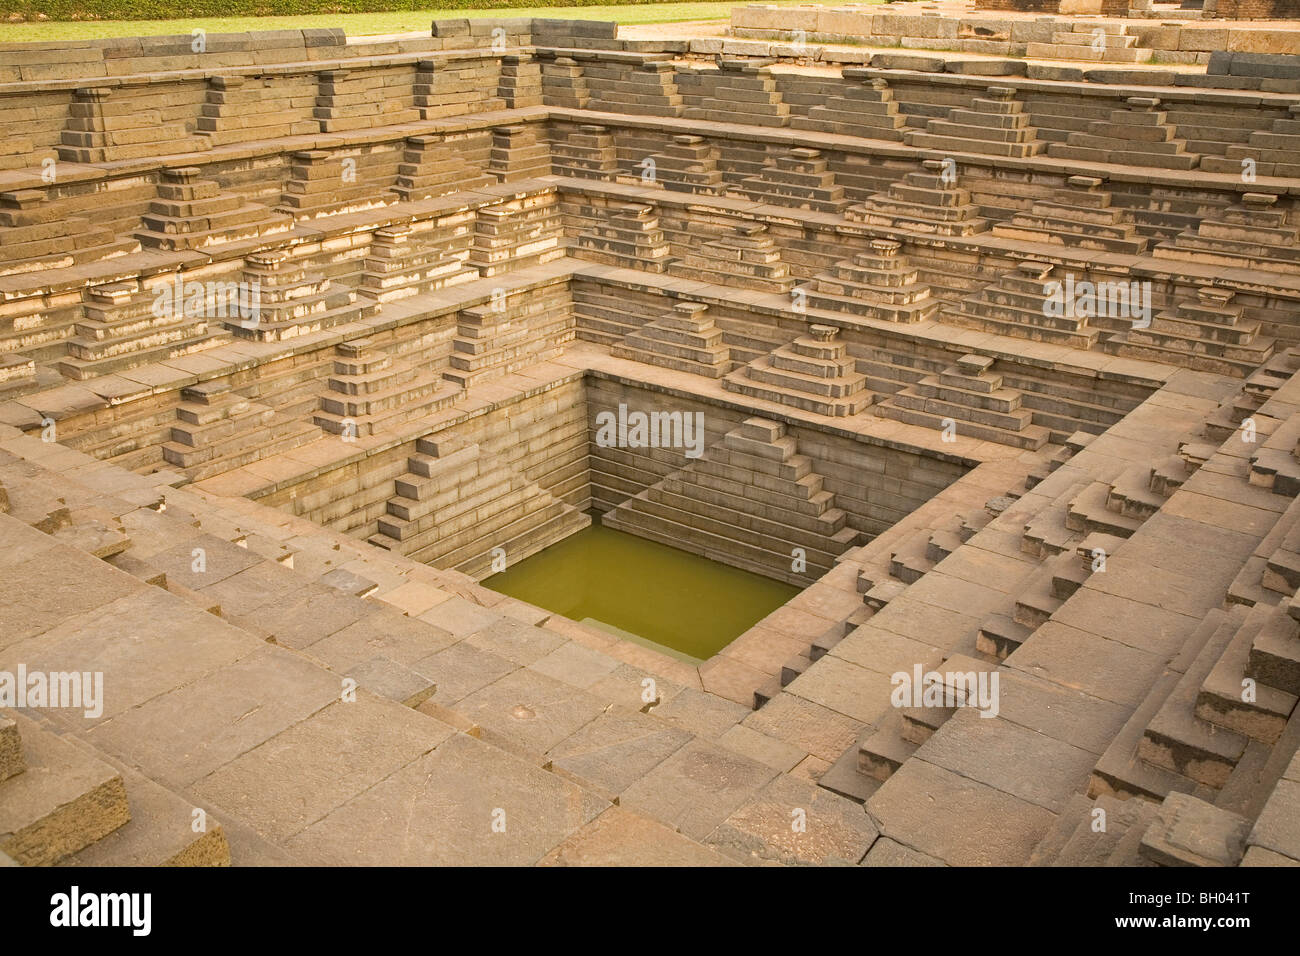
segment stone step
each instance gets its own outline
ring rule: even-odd
[[[1293,696],[1300,696],[1300,625],[1294,617],[1297,605],[1294,598],[1288,598],[1282,606],[1286,613],[1272,614],[1254,637],[1249,655],[1245,676],[1256,679],[1259,683]]]
[[[26,769],[0,782],[0,850],[23,866],[51,865],[87,847],[128,823],[130,817],[124,780],[116,769],[22,715],[12,712],[7,716],[17,724]]]
[[[1035,847],[1026,864],[1031,867],[1052,866],[1081,822],[1089,818],[1094,802],[1082,794],[1075,793],[1070,795],[1050,828]]]
[[[1171,793],[1164,801],[1156,817],[1144,832],[1140,847],[1141,856],[1160,866],[1177,866],[1222,867],[1239,865],[1246,848],[1246,840],[1251,828],[1251,821],[1239,815],[1222,809],[1205,800],[1183,793]]]
[[[23,755],[21,739],[17,722],[13,719],[0,715],[0,782],[26,770],[26,762]]]
[[[1245,750],[1247,739],[1242,735],[1199,719],[1195,714],[1197,698],[1202,684],[1232,638],[1234,619],[1215,629],[1185,672],[1178,679],[1148,724],[1138,748],[1138,756],[1149,765],[1176,773],[1215,789],[1222,788]]]
[[[1195,715],[1208,723],[1268,744],[1275,743],[1281,735],[1299,697],[1245,677],[1254,639],[1271,615],[1286,613],[1278,609],[1257,606],[1251,609],[1202,682],[1196,699]]]
[[[229,866],[231,862],[230,848],[223,828],[211,813],[205,812],[204,830],[194,831],[196,806],[148,778],[127,768],[122,768],[130,811],[130,821],[104,838],[62,861],[60,865],[82,867],[127,866]]]
[[[1143,519],[1126,516],[1111,510],[1107,505],[1110,494],[1110,485],[1105,482],[1092,482],[1069,502],[1065,523],[1069,530],[1086,534],[1098,532],[1128,539],[1141,525]]]
[[[910,757],[919,749],[919,745],[903,737],[902,732],[903,719],[901,713],[892,709],[882,720],[878,729],[871,733],[859,746],[858,767],[861,772],[876,780],[885,781]]]

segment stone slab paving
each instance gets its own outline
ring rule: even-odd
[[[426,755],[415,760],[348,801],[286,842],[289,850],[302,859],[324,865],[532,865],[610,806],[609,802],[557,776],[463,734],[456,734]]]

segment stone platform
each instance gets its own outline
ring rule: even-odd
[[[21,864],[1290,865],[1300,861],[1294,825],[1300,690],[1300,329],[1299,114],[1289,76],[1245,58],[1173,74],[1128,60],[991,75],[926,52],[842,60],[713,37],[638,39],[583,20],[447,20],[420,37],[348,39],[336,30],[212,37],[209,55],[159,39],[0,49],[0,575],[0,671],[103,673],[103,710],[0,705],[0,853]],[[801,592],[706,661],[691,664],[485,589],[478,581],[585,526],[592,519],[798,585]],[[627,408],[702,421],[699,443],[603,440],[597,416]]]

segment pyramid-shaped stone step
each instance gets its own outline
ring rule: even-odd
[[[1213,794],[1214,790],[1179,773],[1147,762],[1138,754],[1148,726],[1183,675],[1173,670],[1166,670],[1159,676],[1097,762],[1090,781],[1089,792],[1141,797],[1150,800],[1161,800],[1171,792],[1198,792]],[[1191,661],[1221,628],[1233,633],[1247,614],[1247,608],[1236,607],[1227,612],[1215,607],[1208,611],[1204,619],[1186,639],[1179,653],[1180,660]]]
[[[887,239],[873,239],[870,244],[870,252],[857,254],[850,260],[840,261],[827,272],[818,274],[809,287],[804,287],[809,303],[816,308],[859,314],[886,321],[908,324],[929,320],[937,314],[941,303],[932,297],[930,287],[919,281],[919,271],[909,265],[905,257],[900,255],[901,243]]]
[[[1023,111],[1023,105],[1015,100],[1015,89],[996,85],[987,89],[985,96],[975,98],[970,109],[956,108],[949,111],[947,116],[928,120],[925,131],[910,131],[904,136],[908,144],[915,147],[1021,158],[1040,154],[1047,145],[1029,123],[1029,115]]]
[[[787,293],[796,285],[764,223],[742,222],[730,227],[719,228],[717,237],[707,240],[700,247],[688,251],[668,267],[669,274],[684,278],[769,292]]]
[[[722,384],[729,390],[834,417],[853,415],[870,404],[874,397],[866,388],[866,376],[856,371],[856,362],[847,355],[847,346],[838,339],[838,328],[812,324],[807,333],[769,355],[756,359],[727,377]]]
[[[531,125],[497,126],[493,131],[493,141],[488,172],[495,175],[500,182],[515,182],[550,175],[551,171],[550,146]]]
[[[839,213],[851,203],[844,196],[844,188],[836,183],[834,174],[828,167],[827,161],[818,150],[798,146],[787,154],[778,156],[773,164],[765,166],[757,176],[747,178],[732,188],[733,192],[760,202],[830,213]]]
[[[561,138],[554,139],[551,144],[552,170],[555,175],[604,180],[612,180],[617,177],[619,170],[616,144],[613,135],[607,127],[585,124],[574,128]]]
[[[364,300],[360,303],[354,302],[354,294],[307,266],[293,261],[286,251],[250,254],[246,259],[241,281],[253,308],[252,318],[231,324],[231,330],[238,336],[259,341],[282,341],[357,320],[374,312],[374,303]]]
[[[447,406],[459,396],[460,389],[404,360],[394,360],[388,355],[374,348],[370,340],[358,339],[337,346],[332,375],[327,380],[328,390],[319,396],[319,409],[313,416],[313,422],[327,432],[353,438],[374,434],[399,423],[412,420]]]
[[[417,201],[432,198],[461,190],[472,190],[498,182],[496,177],[486,174],[485,168],[490,159],[490,135],[485,133],[437,134],[408,137],[402,163],[398,166],[398,175],[394,190],[403,201]]]
[[[87,291],[83,311],[85,318],[74,325],[75,335],[66,340],[67,357],[59,362],[60,371],[72,379],[83,380],[199,351],[226,342],[230,337],[219,324],[212,328],[205,316],[188,314],[183,296],[162,296],[156,291],[140,290],[133,281],[96,287]],[[178,297],[183,298],[178,310],[171,303]]]
[[[540,192],[521,194],[493,205],[479,208],[475,223],[475,233],[466,264],[477,268],[483,277],[496,276],[508,271],[546,263],[563,256],[565,251],[561,241],[562,227],[555,190],[550,188]]]
[[[1070,500],[1066,518],[1066,528],[1084,534],[1099,532],[1125,538],[1131,537],[1145,519],[1121,514],[1108,506],[1111,490],[1110,483],[1097,481],[1090,484]]]
[[[579,235],[574,253],[577,257],[590,261],[653,272],[664,272],[672,261],[671,246],[660,227],[659,218],[652,205],[615,208],[603,221],[598,221]]]
[[[139,242],[129,238],[119,238],[114,230],[69,210],[64,203],[53,199],[42,189],[20,189],[0,193],[0,227],[4,227],[5,244],[0,251],[0,274],[25,273],[41,270],[48,264],[80,264],[118,256],[138,250]]]
[[[1187,152],[1185,142],[1178,137],[1176,128],[1167,122],[1167,112],[1160,109],[1161,101],[1155,97],[1130,97],[1125,101],[1126,108],[1112,111],[1106,119],[1089,122],[1087,132],[1070,132],[1065,143],[1051,143],[1048,148],[1048,156],[1061,159],[1185,170],[1194,169],[1200,160],[1200,154]]]
[[[478,270],[466,265],[461,257],[448,254],[436,245],[425,246],[406,224],[376,229],[371,242],[370,253],[365,260],[360,289],[361,294],[380,302],[397,301],[480,278]]]
[[[1157,258],[1178,259],[1223,264],[1235,264],[1293,271],[1300,262],[1300,229],[1290,222],[1288,213],[1278,207],[1278,198],[1275,194],[1253,192],[1243,194],[1239,202],[1203,218],[1194,230],[1185,230],[1172,239],[1159,244],[1152,251]]]
[[[701,303],[684,302],[676,304],[672,310],[627,336],[622,343],[611,348],[611,355],[719,379],[730,370],[730,350],[723,342],[723,334],[707,313],[707,306]]]
[[[315,98],[309,99],[314,91],[309,89],[310,78],[303,77],[298,88],[303,95],[300,101],[282,80],[278,82],[268,77],[216,76],[208,78],[206,96],[196,123],[196,130],[217,146],[290,136],[313,135],[320,133],[320,123],[310,115]]]
[[[1232,639],[1233,628],[1226,626],[1216,629],[1183,675],[1178,680],[1147,726],[1138,750],[1140,758],[1152,766],[1176,773],[1215,789],[1222,788],[1246,749],[1247,741],[1245,736],[1199,719],[1195,713],[1197,698],[1202,684]]]
[[[583,71],[589,78],[591,93],[587,108],[596,111],[627,114],[674,117],[683,115],[683,100],[675,82],[676,70],[667,54],[645,55],[636,63],[614,63],[605,68],[590,66]]]
[[[1016,271],[1001,275],[997,282],[964,299],[955,307],[941,312],[941,321],[959,326],[1083,349],[1093,348],[1100,336],[1100,331],[1088,327],[1088,314],[1075,314],[1074,299],[1068,292],[1068,283],[1052,277],[1053,267],[1046,263],[1030,260],[1018,264]]]
[[[971,192],[957,186],[956,166],[942,160],[924,160],[922,171],[909,173],[902,182],[892,184],[886,193],[873,195],[862,203],[849,207],[843,215],[851,221],[902,229],[929,234],[952,236],[964,236],[986,231],[989,227],[989,221],[979,215],[979,209],[971,200]]]
[[[490,305],[461,310],[448,368],[443,371],[443,378],[466,389],[476,383],[500,377],[527,365],[545,361],[559,354],[575,336],[575,319],[571,303],[562,286],[552,285],[543,288],[511,293]]]
[[[144,247],[171,251],[206,248],[213,245],[242,240],[253,240],[286,233],[293,227],[292,217],[255,203],[249,203],[237,196],[223,195],[217,182],[201,179],[201,170],[194,166],[163,170],[157,196],[141,220],[144,229],[136,235]]]
[[[379,184],[390,179],[372,168],[377,161],[359,150],[321,150],[299,150],[290,155],[290,173],[275,211],[291,216],[297,221],[379,209],[396,199],[394,194],[386,192]]]
[[[790,126],[795,129],[834,133],[871,139],[902,141],[906,117],[901,113],[885,79],[868,79],[863,86],[840,86],[829,96],[822,93],[817,104],[810,107],[806,116],[791,115]],[[844,79],[851,78],[847,72]]]
[[[1053,193],[1049,198],[1035,201],[1029,210],[1017,212],[1008,223],[996,224],[993,229],[994,235],[1036,242],[1057,243],[1069,246],[1138,255],[1146,250],[1149,240],[1137,233],[1137,227],[1129,210],[1111,205],[1111,194],[1102,189],[1103,180],[1096,177],[1072,176],[1067,179],[1067,188]]]
[[[1300,623],[1300,607],[1292,597],[1285,600],[1281,606],[1286,614],[1272,614],[1253,638],[1245,675],[1264,685],[1294,696],[1300,696]]]
[[[901,713],[892,710],[882,721],[880,727],[869,735],[859,746],[858,770],[873,779],[883,781],[891,776],[919,749],[919,745],[903,737],[902,727],[903,721]]]
[[[670,145],[664,152],[651,154],[646,163],[642,167],[642,178],[648,176],[656,183],[671,191],[713,195],[720,194],[724,188],[722,172],[718,167],[719,151],[701,136],[685,134],[673,137]]]
[[[1151,469],[1149,465],[1138,464],[1125,469],[1118,477],[1111,482],[1106,504],[1109,509],[1125,516],[1144,520],[1154,514],[1165,502],[1166,498],[1150,489]]]

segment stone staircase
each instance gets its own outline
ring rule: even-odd
[[[652,172],[652,181],[671,191],[717,195],[724,190],[722,173],[718,166],[719,150],[702,137],[693,135],[676,135],[662,152],[652,153],[648,158],[650,165],[642,170],[643,179]]]
[[[253,302],[253,316],[231,322],[231,329],[237,336],[263,342],[282,341],[358,320],[373,313],[376,306],[372,300],[357,301],[356,293],[328,279],[309,265],[295,262],[288,251],[274,251],[247,256],[243,270],[241,294]]]
[[[569,251],[576,257],[584,260],[657,273],[665,272],[674,260],[671,254],[671,246],[660,226],[659,217],[654,207],[649,205],[613,208],[607,216],[582,231]]]
[[[718,58],[718,70],[678,70],[677,84],[684,106],[682,117],[709,122],[736,123],[761,126],[780,127],[789,124],[790,108],[782,99],[769,65],[761,61]]]
[[[844,189],[836,183],[834,173],[828,169],[827,161],[818,150],[798,147],[783,155],[779,155],[772,164],[765,166],[759,175],[745,179],[730,189],[730,193],[742,195],[759,202],[837,214],[842,212],[850,203],[844,196]]]
[[[1019,391],[1004,386],[1002,376],[992,371],[994,360],[986,356],[966,355],[944,370],[896,392],[875,407],[876,414],[888,418],[1033,450],[1041,449],[1050,438],[1048,428],[1033,424],[1033,413],[1021,407],[1023,396]]]
[[[611,355],[716,379],[721,378],[731,370],[730,350],[723,342],[723,332],[715,326],[713,318],[707,314],[707,306],[701,303],[683,302],[675,305],[671,311],[629,333],[621,342],[610,347]]]
[[[489,170],[500,182],[511,183],[549,175],[551,171],[551,159],[550,146],[534,125],[513,125],[493,128]]]
[[[501,56],[498,95],[506,109],[517,109],[542,105],[542,77],[540,65],[530,56],[521,56],[514,53]]]
[[[817,103],[809,108],[806,116],[794,115],[790,116],[790,125],[793,129],[835,133],[866,138],[899,141],[903,140],[906,117],[901,114],[885,79],[876,78],[867,80],[863,85],[845,87],[828,96],[823,93],[817,94]],[[847,67],[843,72],[846,79],[853,76]]]
[[[396,197],[384,194],[381,185],[393,181],[387,170],[380,168],[381,156],[358,148],[301,150],[291,153],[289,175],[275,211],[291,216],[297,222],[382,208]]]
[[[471,190],[497,182],[496,177],[485,172],[491,157],[491,135],[485,131],[423,135],[408,137],[394,190],[403,202],[413,202],[464,190]]]
[[[414,230],[410,223],[383,227],[375,231],[361,277],[358,293],[379,303],[398,301],[481,278],[478,270],[465,265],[468,249],[461,253],[449,250],[456,227]]]
[[[794,341],[748,363],[727,375],[722,382],[724,388],[744,395],[833,417],[855,415],[873,402],[875,396],[866,389],[866,376],[857,371],[855,360],[848,356],[847,345],[838,339],[839,329],[830,326],[810,325],[806,334],[798,336]]]
[[[475,232],[466,264],[477,269],[482,277],[493,277],[512,270],[547,263],[563,256],[565,252],[561,239],[562,229],[556,192],[553,187],[537,191],[524,191],[511,198],[480,208],[474,226]]]
[[[1153,317],[1148,329],[1127,329],[1110,336],[1103,345],[1107,353],[1153,361],[1176,361],[1189,367],[1225,374],[1246,377],[1272,357],[1275,341],[1259,335],[1260,323],[1243,318],[1243,306],[1233,304],[1233,293],[1229,290],[1204,287],[1197,290],[1195,298],[1187,298]]]
[[[128,865],[177,866],[230,865],[230,849],[219,822],[199,833],[192,832],[193,810],[191,803],[137,773],[115,767],[103,754],[72,735],[64,735],[19,711],[0,717],[0,851],[20,866],[74,865],[79,866]]]
[[[563,284],[552,283],[544,288],[508,293],[488,305],[460,310],[448,368],[441,374],[448,381],[467,390],[476,384],[495,379],[534,363],[543,362],[558,355],[575,337],[575,320],[571,301]]]
[[[1054,191],[1049,198],[1035,201],[1028,211],[1017,212],[1008,223],[995,224],[992,230],[993,235],[1033,242],[1136,255],[1145,252],[1149,239],[1138,234],[1132,211],[1112,205],[1112,195],[1102,188],[1103,181],[1097,177],[1071,176],[1067,180],[1065,189]]]
[[[608,127],[589,124],[569,128],[563,135],[552,134],[550,146],[551,170],[554,175],[586,179],[611,180],[617,177],[619,171],[617,150],[614,135]]]
[[[794,287],[795,282],[765,224],[749,221],[742,221],[732,224],[701,224],[696,233],[703,241],[698,245],[683,251],[682,255],[668,266],[668,273],[676,277],[768,292],[787,293]]]
[[[932,319],[942,304],[931,297],[929,285],[919,282],[919,270],[910,266],[906,258],[900,254],[902,243],[889,239],[872,239],[869,252],[856,254],[852,259],[837,262],[831,270],[818,274],[809,285],[802,288],[809,304],[815,308],[860,315],[891,322],[911,324]]]
[[[1047,155],[1054,158],[1104,163],[1109,162],[1177,170],[1188,170],[1196,167],[1201,159],[1199,154],[1188,152],[1185,141],[1179,137],[1175,126],[1168,122],[1167,110],[1161,109],[1161,100],[1156,97],[1128,97],[1125,108],[1111,111],[1106,120],[1090,121],[1086,132],[1071,132],[1064,144],[1053,142],[1048,146]]]
[[[1295,176],[1300,174],[1300,165],[1294,161],[1300,146],[1300,104],[1292,104],[1288,109],[1286,117],[1275,119],[1268,130],[1253,130],[1249,132],[1244,143],[1231,144],[1226,148],[1224,157],[1202,156],[1201,168],[1207,171],[1240,175],[1244,169],[1253,165],[1256,174],[1262,176]]]
[[[1053,32],[1050,42],[1030,42],[1026,49],[1026,56],[1034,59],[1077,60],[1101,63],[1138,63],[1150,61],[1153,50],[1137,46],[1138,37],[1128,32],[1128,25],[1112,21],[1070,22],[1068,30]]]
[[[592,92],[585,108],[595,111],[667,117],[682,116],[683,100],[676,83],[676,70],[666,54],[653,55],[633,55],[597,65],[584,66],[584,75]]]
[[[996,283],[962,299],[958,306],[941,312],[940,321],[949,324],[1081,349],[1090,349],[1099,341],[1100,331],[1089,326],[1089,315],[1072,314],[1072,303],[1061,296],[1066,278],[1058,278],[1054,266],[1045,262],[1029,260],[1018,264],[1015,271],[1001,275]]]
[[[1184,230],[1173,239],[1156,245],[1152,253],[1159,259],[1170,259],[1293,272],[1300,266],[1300,228],[1288,221],[1290,217],[1285,210],[1277,208],[1278,197],[1270,193],[1244,193],[1238,203],[1204,217],[1193,230]]]
[[[42,190],[28,189],[0,192],[0,226],[4,231],[4,248],[0,256],[0,276],[34,272],[63,265],[77,265],[116,257],[138,250],[139,243],[129,238],[120,238],[109,228],[94,223],[93,217],[71,214]]]
[[[924,131],[908,131],[904,138],[908,145],[915,147],[986,155],[1023,157],[1039,155],[1048,144],[1039,138],[1022,103],[1015,100],[1015,89],[1008,87],[988,87],[985,96],[974,98],[971,109],[953,108],[945,117],[928,119]]]
[[[266,78],[238,76],[213,76],[208,79],[205,99],[196,126],[197,132],[207,137],[214,147],[273,138],[280,135],[312,135],[320,132],[320,122],[312,115],[316,91],[310,77],[302,77],[291,94],[281,82],[272,82]]]
[[[180,113],[160,111],[148,85],[117,87],[87,85],[74,91],[57,149],[58,157],[65,162],[88,164],[129,160],[150,159],[162,154],[201,153],[212,146],[208,138],[191,133]]]
[[[329,433],[355,439],[391,429],[396,425],[424,417],[452,403],[462,392],[461,388],[433,377],[411,362],[393,358],[366,339],[355,339],[336,347],[332,374],[328,379],[328,390],[320,395],[320,409],[313,417],[313,423]]]
[[[955,166],[946,166],[943,160],[924,160],[923,171],[909,173],[902,182],[893,183],[886,193],[873,195],[861,204],[851,206],[843,213],[848,221],[942,236],[967,236],[986,231],[990,223],[979,215],[979,207],[972,203],[969,191],[956,185]]]
[[[410,66],[396,65],[361,71],[342,69],[323,70],[317,74],[318,85],[314,117],[319,121],[321,133],[337,133],[413,122],[422,118],[415,106],[412,70]]]
[[[85,380],[203,350],[229,341],[230,336],[218,323],[210,323],[204,314],[188,314],[183,300],[178,308],[161,308],[157,292],[140,288],[135,281],[96,286],[87,290],[83,320],[76,323],[74,336],[66,341],[69,356],[59,363],[60,372],[74,380]]]
[[[396,480],[396,494],[387,501],[387,515],[379,519],[378,532],[369,539],[372,545],[399,552],[427,565],[456,570],[479,579],[491,573],[495,554],[500,548],[511,565],[590,524],[589,518],[485,454],[477,444],[453,438],[435,440],[422,439],[417,442],[417,453],[407,460],[408,472]]]
[[[160,446],[164,462],[183,470],[194,481],[318,440],[322,436],[318,427],[267,405],[243,397],[223,383],[204,383],[184,388],[175,412],[177,423],[170,427],[170,439]]]
[[[847,524],[847,514],[835,506],[834,495],[823,488],[824,478],[815,472],[812,460],[798,452],[798,441],[778,422],[753,417],[725,435],[723,441],[706,449],[703,456],[623,502],[601,518],[604,525],[678,547],[686,542],[692,551],[718,561],[796,584],[812,583],[829,569],[839,554],[854,544],[858,533]],[[806,569],[794,571],[796,552],[803,551]]]
[[[573,57],[556,55],[550,51],[538,53],[543,57],[541,67],[543,97],[548,104],[575,109],[585,109],[592,97],[583,69]]]
[[[170,251],[197,250],[235,241],[255,241],[287,233],[294,223],[289,216],[234,196],[223,195],[219,183],[201,178],[201,170],[192,166],[162,171],[157,196],[142,219],[143,229],[135,235],[144,248]]]

